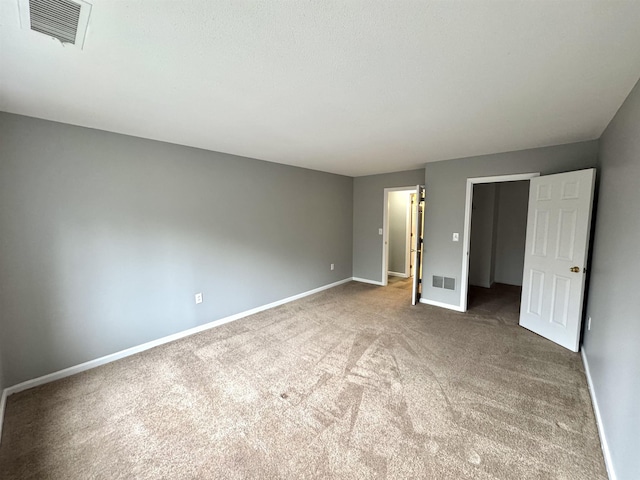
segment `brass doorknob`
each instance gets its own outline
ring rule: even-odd
[[[570,268],[570,271],[574,273],[578,273],[580,272],[580,268],[577,266],[575,266]]]

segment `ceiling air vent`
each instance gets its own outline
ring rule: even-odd
[[[22,28],[29,29],[59,40],[62,44],[70,44],[82,49],[92,4],[79,0],[19,0],[20,12]]]

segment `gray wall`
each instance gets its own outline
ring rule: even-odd
[[[499,283],[522,286],[525,247],[529,189],[529,181],[520,181],[518,182],[506,182],[497,184],[499,192],[498,199],[498,212],[496,226],[494,263],[495,267],[494,281]]]
[[[410,195],[406,192],[390,192],[389,197],[389,257],[388,270],[395,273],[408,274],[406,266],[407,250],[407,226],[408,214],[407,209],[410,202]]]
[[[640,433],[640,256],[638,252],[640,236],[640,82],[635,87],[605,131],[600,141],[599,190],[587,314],[592,317],[591,330],[585,332],[584,347],[614,467],[618,480],[636,479],[640,470],[640,456],[637,451]]]
[[[0,117],[0,315],[6,382],[11,385],[352,276],[353,178],[346,177],[3,113]],[[194,293],[204,292],[204,304],[194,305]]]
[[[496,184],[479,184],[474,186],[473,199],[472,225],[470,243],[469,280],[469,284],[486,288],[490,288],[494,281],[493,261],[496,251],[495,246],[497,191]]]
[[[384,188],[412,186],[424,183],[425,174],[423,169],[359,177],[353,178],[353,276],[359,278],[378,282],[382,282],[382,236],[378,234],[378,229],[383,227]]]
[[[564,145],[429,163],[425,167],[426,195],[425,224],[425,250],[423,260],[423,298],[454,305],[460,305],[460,280],[462,268],[463,231],[465,204],[466,181],[468,177],[479,177],[519,173],[538,172],[542,174],[549,174],[594,167],[597,162],[598,141],[591,141]],[[449,290],[431,287],[431,275],[441,275],[457,278],[456,290]],[[452,242],[452,232],[460,232],[460,242]]]

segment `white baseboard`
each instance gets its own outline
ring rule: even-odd
[[[426,304],[434,306],[448,309],[453,310],[459,312],[463,312],[463,310],[459,305],[455,305],[428,299],[422,298],[420,298],[420,303]]]
[[[617,480],[612,461],[610,452],[605,433],[595,391],[590,372],[586,352],[584,346],[582,346],[581,353],[588,385],[594,411],[599,435],[608,476],[610,480]]]
[[[389,276],[394,276],[404,278],[409,278],[409,275],[402,273],[389,271],[387,272]]]
[[[6,402],[8,395],[7,389],[3,389],[0,395],[0,441],[1,443],[3,422],[6,404]]]
[[[292,296],[217,320],[189,329],[126,349],[55,372],[8,387],[3,390],[0,402],[0,442],[2,437],[2,426],[7,396],[48,383],[109,363],[188,336],[261,312],[343,284],[353,280],[351,277],[326,285]]]
[[[352,277],[352,280],[355,281],[363,283],[371,284],[381,286],[385,286],[383,282],[366,279],[357,277]]]

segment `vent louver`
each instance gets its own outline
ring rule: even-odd
[[[435,276],[435,274],[432,278],[432,286],[436,288],[442,288],[451,290],[455,290],[456,280],[455,278],[451,277]]]
[[[83,0],[18,0],[20,9],[20,16],[22,28],[31,30],[59,40],[63,44],[82,48],[87,30],[88,22],[92,5]]]
[[[32,30],[45,34],[58,39],[64,43],[68,43],[75,44],[81,8],[81,5],[68,0],[29,0],[30,16],[30,26]]]
[[[455,278],[448,277],[444,277],[444,283],[443,287],[444,289],[455,290]]]

